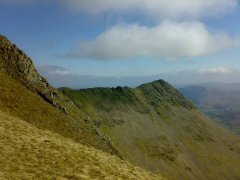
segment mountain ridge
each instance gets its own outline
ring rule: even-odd
[[[0,110],[7,114],[16,116],[24,120],[40,129],[46,129],[82,144],[94,147],[108,153],[113,154],[135,165],[170,179],[237,179],[240,175],[239,168],[240,170],[240,141],[239,137],[225,130],[213,122],[199,111],[193,104],[167,82],[161,80],[142,85],[134,89],[126,87],[106,88],[99,88],[79,90],[73,90],[69,88],[63,88],[58,90],[49,85],[46,87],[42,85],[37,73],[33,64],[23,66],[25,60],[29,63],[27,56],[22,59],[21,51],[11,43],[1,43],[5,40],[0,38]],[[56,102],[62,107],[66,108],[67,112],[56,106],[51,102]],[[51,90],[58,94],[51,96]],[[22,72],[21,67],[24,67]]]
[[[238,145],[235,145],[239,151],[239,139],[233,135],[230,135],[197,110],[195,106],[175,89],[169,84],[162,80],[147,83],[135,88],[118,87],[114,88],[95,88],[75,90],[68,88],[61,88],[60,91],[72,100],[80,108],[86,111],[99,129],[100,133],[105,135],[110,139],[114,147],[119,150],[120,155],[134,164],[154,172],[162,174],[171,179],[176,179],[179,177],[186,179],[194,179],[195,176],[201,179],[214,179],[214,177],[221,177],[217,169],[225,172],[226,177],[230,177],[224,167],[227,166],[224,162],[233,154],[225,142],[229,137],[228,141]],[[220,157],[221,167],[213,162]],[[223,157],[222,151],[229,152],[229,157]],[[236,175],[237,170],[231,172]],[[210,150],[205,149],[206,145]],[[201,155],[208,158],[201,158]],[[216,164],[213,166],[208,166],[211,164]],[[201,174],[206,174],[204,178]],[[222,149],[219,153],[219,149]]]

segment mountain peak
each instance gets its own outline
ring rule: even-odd
[[[162,79],[158,79],[160,80],[156,80],[148,83],[145,83],[139,86],[139,88],[142,87],[158,85],[171,85],[169,84],[165,81]]]
[[[18,80],[22,83],[27,87],[33,91],[38,91],[40,88],[48,86],[48,83],[46,79],[39,75],[35,67],[34,66],[33,61],[21,50],[14,44],[9,41],[6,37],[1,35],[0,38],[0,67],[2,71],[4,71],[12,77]],[[42,86],[37,86],[40,85]]]
[[[181,106],[186,108],[187,109],[193,109],[195,108],[194,105],[179,92],[171,85],[163,80],[161,79],[154,81],[149,83],[140,85],[137,89],[139,89],[143,91],[145,95],[151,102],[151,104],[155,104],[153,105],[157,107],[161,106],[166,105],[166,101],[167,102],[174,106]]]
[[[0,45],[3,43],[10,43],[10,42],[7,38],[7,37],[0,34]]]

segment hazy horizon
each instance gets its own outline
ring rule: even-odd
[[[38,67],[39,73],[46,77],[53,86],[58,88],[61,87],[67,87],[75,89],[81,89],[99,87],[107,87],[126,86],[134,88],[142,84],[149,83],[156,80],[162,79],[166,81],[175,87],[179,87],[191,85],[197,85],[213,83],[228,84],[240,84],[240,81],[238,81],[237,77],[240,77],[240,73],[236,73],[234,79],[227,79],[230,78],[223,75],[216,75],[212,74],[211,76],[198,73],[193,72],[195,71],[177,72],[168,73],[162,74],[158,74],[150,76],[100,76],[82,75],[70,73],[68,70],[62,67],[54,66],[47,66],[45,67]],[[192,77],[190,81],[188,77]]]

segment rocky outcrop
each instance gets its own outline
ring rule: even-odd
[[[55,89],[51,87],[47,80],[38,73],[30,57],[29,57],[20,49],[14,44],[13,44],[5,37],[1,35],[0,36],[0,70],[5,72],[22,83],[25,86],[32,91],[37,93],[50,104],[64,112],[65,114],[69,114],[66,108],[61,104],[61,101],[64,101],[59,94]]]

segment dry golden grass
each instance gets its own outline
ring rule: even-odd
[[[2,112],[0,112],[0,160],[0,178],[7,179],[163,179],[151,173],[129,164],[116,157],[95,149],[74,142],[59,135],[46,130],[41,130],[22,120],[8,115]]]

